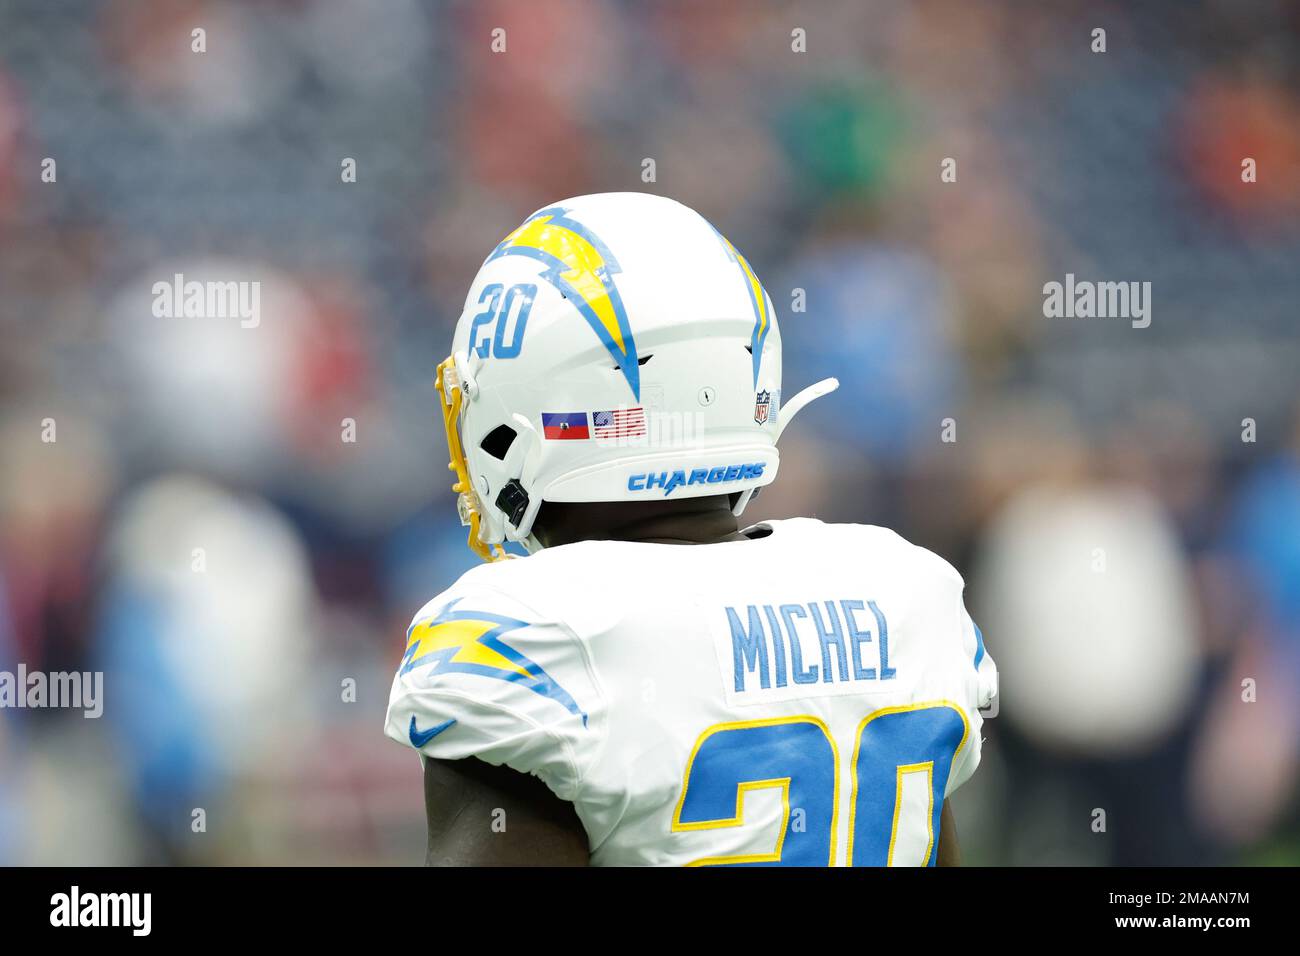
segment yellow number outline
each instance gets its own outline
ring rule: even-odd
[[[838,747],[827,725],[819,718],[809,715],[727,722],[713,725],[701,733],[693,747],[685,769],[682,791],[674,811],[671,827],[672,832],[682,832],[730,828],[744,825],[744,801],[747,793],[780,786],[782,793],[782,824],[774,852],[764,854],[746,854],[701,858],[685,865],[690,866],[780,862],[790,815],[789,789],[791,777],[739,782],[737,786],[735,812],[731,818],[683,823],[680,818],[692,776],[694,761],[704,743],[715,734],[725,731],[770,726],[805,723],[819,728],[831,748],[834,765],[834,786],[830,832],[828,867],[835,864],[839,805],[840,765]]]
[[[878,709],[868,714],[857,727],[852,761],[850,769],[851,783],[846,865],[853,866],[853,846],[856,821],[856,810],[859,781],[857,769],[862,740],[868,724],[876,718],[897,713],[946,707],[955,711],[961,718],[963,725],[962,738],[954,752],[950,766],[956,762],[968,740],[970,731],[969,720],[959,704],[947,699],[943,699]],[[892,866],[902,801],[901,777],[905,770],[915,771],[926,764],[897,765],[894,812],[886,866]],[[933,782],[931,782],[929,813],[930,842],[924,859],[928,861],[934,843],[933,822]],[[933,761],[929,761],[930,770],[932,774]]]
[[[928,796],[927,817],[928,841],[923,860],[928,860],[934,844],[933,819],[933,774],[934,761],[896,766],[895,803],[886,866],[893,867],[893,857],[902,807],[904,775],[914,773],[924,773],[926,777]]]

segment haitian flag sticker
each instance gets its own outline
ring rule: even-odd
[[[588,423],[588,412],[572,412],[556,413],[542,412],[542,419],[544,438],[550,440],[583,440],[591,438]]]

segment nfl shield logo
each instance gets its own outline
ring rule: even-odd
[[[771,396],[769,391],[759,391],[756,396],[756,400],[754,420],[759,424],[764,424],[768,421],[770,408]]]

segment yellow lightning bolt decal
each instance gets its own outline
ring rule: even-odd
[[[413,627],[408,638],[406,660],[413,667],[421,658],[445,649],[456,648],[449,661],[476,665],[513,672],[529,678],[529,672],[498,652],[480,642],[484,635],[501,627],[500,623],[470,619],[458,619],[439,623],[424,620]]]
[[[746,259],[726,238],[722,237],[724,242],[729,250],[734,256],[741,268],[757,313],[757,324],[754,339],[761,342],[767,330],[768,320],[767,299],[761,283],[753,271]]]
[[[607,265],[601,253],[588,239],[569,229],[553,223],[554,215],[543,215],[525,222],[502,242],[501,248],[520,247],[537,249],[564,263],[568,268],[557,273],[588,305],[617,348],[623,353],[627,351],[617,315],[605,281]]]

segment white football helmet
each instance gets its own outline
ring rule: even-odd
[[[507,557],[502,542],[519,541],[531,552],[540,546],[530,532],[542,502],[593,502],[730,494],[738,516],[756,489],[774,480],[779,460],[775,441],[800,407],[839,386],[828,378],[781,405],[781,338],[771,301],[744,257],[699,214],[674,200],[643,193],[609,193],[578,197],[548,206],[530,216],[492,251],[474,279],[454,336],[452,353],[437,370],[461,520],[470,528],[469,546],[486,561]]]

